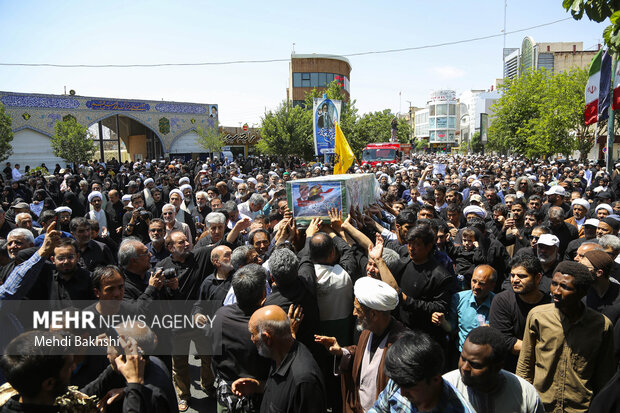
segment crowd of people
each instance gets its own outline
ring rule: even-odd
[[[251,157],[235,162],[212,160],[90,163],[75,168],[35,169],[24,175],[7,163],[0,201],[0,379],[13,390],[11,397],[0,399],[0,412],[57,412],[57,398],[73,385],[108,411],[151,412],[185,411],[191,406],[190,347],[200,365],[200,390],[223,412],[587,412],[616,412],[620,407],[620,163],[610,175],[599,162],[543,161],[502,156],[460,156],[421,154],[390,164],[354,166],[347,173],[372,174],[377,186],[375,203],[336,211],[301,226],[289,209],[286,181],[330,175],[333,166],[290,158]],[[152,312],[152,303],[185,303],[194,321],[211,325],[210,331],[162,329],[120,324],[111,331],[95,331],[96,336],[117,334],[122,345],[108,345],[107,356],[80,353],[58,345],[37,346],[41,336],[53,344],[75,332],[58,329],[30,332],[8,304],[26,300],[44,301],[55,310],[76,309],[106,315]]]

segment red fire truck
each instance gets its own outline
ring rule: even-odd
[[[373,166],[379,163],[386,163],[384,164],[397,163],[401,159],[403,146],[399,143],[370,143],[363,149],[362,156],[362,165],[369,164]]]

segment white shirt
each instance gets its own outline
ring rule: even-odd
[[[15,180],[19,180],[22,176],[18,169],[14,168],[12,170],[12,179]]]
[[[467,386],[462,382],[459,370],[457,369],[443,375],[444,380],[454,386],[470,403],[478,413],[498,413],[502,412],[521,413],[544,413],[544,406],[535,388],[530,383],[510,372],[503,370],[499,373],[504,381],[503,386],[491,394],[479,392]]]

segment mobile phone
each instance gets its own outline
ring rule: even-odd
[[[514,219],[514,214],[511,212],[509,212],[508,215],[508,219]]]

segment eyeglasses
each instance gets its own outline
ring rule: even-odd
[[[531,235],[530,238],[532,240],[536,240],[536,241],[541,237],[539,236],[535,236]]]

